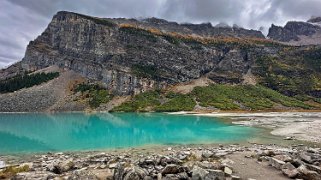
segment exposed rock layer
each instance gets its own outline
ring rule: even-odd
[[[196,25],[188,24],[179,25],[179,24],[153,18],[141,21],[122,19],[103,19],[95,18],[68,12],[59,12],[54,17],[52,21],[47,28],[35,41],[31,41],[27,48],[26,54],[21,63],[24,70],[35,70],[44,68],[53,65],[73,70],[87,77],[101,82],[116,94],[129,94],[157,87],[163,87],[167,84],[189,81],[200,77],[212,71],[217,73],[212,75],[218,79],[222,79],[220,74],[224,74],[224,70],[230,73],[235,73],[238,78],[247,72],[257,54],[262,52],[267,53],[274,52],[269,48],[257,47],[250,51],[243,50],[238,47],[232,47],[205,45],[195,41],[189,42],[172,42],[169,37],[159,36],[145,31],[139,28],[156,28],[160,31],[166,33],[174,31],[177,33],[207,36],[246,37],[264,38],[260,32],[251,30],[227,28],[217,28],[207,24]],[[135,73],[135,68],[144,72],[145,68],[150,69],[154,69],[153,75],[145,77]],[[137,29],[133,28],[122,28],[121,24],[132,24],[137,23]]]

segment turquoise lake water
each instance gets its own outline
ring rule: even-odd
[[[244,141],[249,138],[255,136],[257,129],[229,124],[212,117],[206,117],[182,115],[172,115],[160,113],[99,113],[95,114],[75,113],[61,113],[53,114],[31,113],[4,113],[0,115],[0,154],[57,151],[99,150],[114,148],[120,148],[135,147],[147,145],[189,144],[216,143],[227,143]]]

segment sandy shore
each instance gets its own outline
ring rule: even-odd
[[[215,112],[211,113],[183,112],[179,112],[170,114],[185,114],[201,116],[216,117],[227,117],[231,119],[234,124],[249,126],[262,127],[271,129],[271,134],[285,137],[288,139],[294,139],[312,142],[315,143],[321,143],[321,112],[257,112],[253,113],[249,112]]]

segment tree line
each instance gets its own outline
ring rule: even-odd
[[[22,74],[16,75],[16,76],[6,80],[0,81],[0,93],[4,93],[13,92],[23,88],[28,88],[33,86],[38,85],[53,79],[59,76],[59,72],[52,72],[48,73],[44,73],[26,74]]]

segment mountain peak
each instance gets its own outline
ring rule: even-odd
[[[318,17],[314,16],[310,18],[307,22],[312,23],[321,23],[321,17],[320,16]]]

